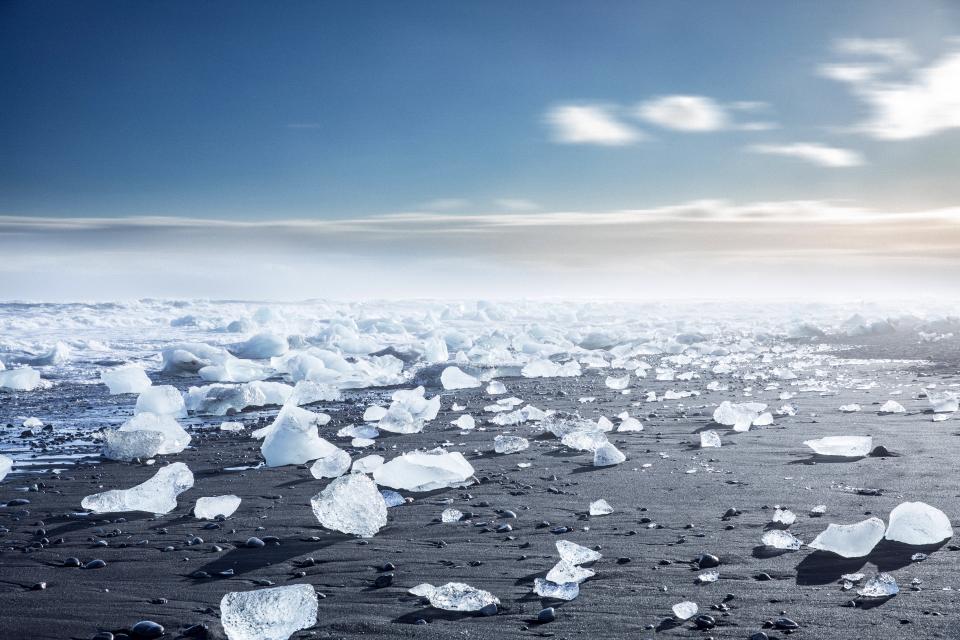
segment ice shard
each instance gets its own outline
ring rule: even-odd
[[[106,513],[138,511],[165,515],[177,507],[177,495],[193,487],[194,477],[187,465],[179,462],[160,468],[152,478],[132,488],[124,490],[111,490],[85,497],[80,503],[83,508],[98,513]]]
[[[807,547],[833,553],[845,558],[857,558],[869,555],[876,545],[883,539],[886,528],[885,524],[880,518],[872,517],[854,524],[846,525],[829,524],[826,530],[809,543]]]
[[[318,600],[314,587],[308,584],[299,584],[242,592],[231,592],[224,595],[220,602],[220,618],[222,626],[229,640],[286,640],[297,631],[313,627],[317,623]]]
[[[241,498],[235,495],[220,495],[222,496],[202,497],[198,499],[194,508],[194,514],[196,518],[213,520],[219,516],[228,517],[236,511],[241,502]]]
[[[373,472],[374,479],[379,485],[397,489],[421,492],[450,487],[469,486],[475,470],[460,452],[449,452],[441,448],[426,451],[415,451],[406,453],[396,457],[382,465]]]
[[[375,483],[366,475],[355,473],[336,478],[320,493],[311,499],[311,505],[314,513],[321,525],[325,528],[363,537],[373,537],[387,522],[387,506]]]

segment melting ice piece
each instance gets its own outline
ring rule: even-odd
[[[857,458],[867,456],[873,447],[872,436],[829,436],[823,438],[805,441],[804,444],[813,450],[816,454],[825,456]]]
[[[536,578],[534,582],[534,591],[538,596],[566,601],[570,601],[578,597],[579,593],[579,584],[576,582],[557,584],[543,578]]]
[[[595,467],[612,466],[622,463],[626,460],[626,456],[612,444],[608,442],[595,450],[594,455],[594,460],[593,464]]]
[[[222,422],[219,428],[221,431],[225,431],[236,432],[243,431],[245,427],[244,427],[243,423],[237,422]]]
[[[769,412],[764,412],[752,421],[752,426],[765,426],[773,424],[773,415]]]
[[[387,489],[383,489],[379,491],[383,497],[388,508],[399,506],[405,504],[406,502],[402,495],[395,491]]]
[[[31,391],[40,386],[41,380],[39,372],[29,366],[4,371],[0,371],[0,388],[4,388],[16,391]]]
[[[700,448],[718,448],[722,446],[719,434],[713,430],[708,430],[700,433]]]
[[[433,607],[444,610],[455,611],[478,611],[491,604],[499,605],[501,601],[490,593],[463,583],[451,582],[435,588],[426,595]]]
[[[347,452],[337,447],[331,454],[317,459],[310,468],[311,475],[315,478],[319,479],[328,478],[335,478],[340,476],[347,472],[352,463],[350,456]]]
[[[691,618],[698,613],[699,609],[698,605],[696,603],[689,601],[685,601],[673,605],[672,610],[675,617],[681,620],[686,620]]]
[[[162,432],[150,430],[136,430],[132,431],[110,430],[103,433],[103,445],[102,453],[103,457],[110,460],[123,461],[128,462],[138,458],[144,460],[152,457],[158,454],[166,439]]]
[[[529,441],[525,438],[517,436],[499,435],[494,438],[494,448],[496,453],[501,454],[508,454],[520,452],[529,448]]]
[[[448,366],[441,372],[440,380],[445,390],[453,390],[479,387],[481,384],[477,378],[464,372],[456,366]]]
[[[899,403],[893,400],[888,400],[880,407],[879,412],[882,413],[905,413],[906,409]]]
[[[269,358],[283,355],[288,351],[289,347],[287,339],[279,335],[267,332],[263,332],[255,335],[243,342],[230,346],[229,349],[236,357],[256,360]]]
[[[487,394],[492,395],[498,395],[507,393],[507,388],[502,382],[494,380],[490,382],[486,388]]]
[[[223,496],[202,497],[197,500],[194,510],[194,514],[196,518],[213,520],[220,516],[228,517],[236,511],[241,502],[241,498],[235,495],[221,495]]]
[[[417,433],[422,431],[426,422],[435,419],[440,409],[440,396],[435,396],[429,400],[425,398],[425,388],[421,386],[411,390],[398,390],[393,393],[391,405],[380,419],[377,426],[382,430],[398,433]]]
[[[372,454],[360,458],[353,462],[352,469],[352,473],[359,473],[368,474],[373,472],[384,464],[384,459],[381,455]]]
[[[927,390],[927,398],[932,410],[936,413],[949,413],[958,411],[960,408],[960,402],[957,395],[948,391],[944,391],[939,393],[934,393]]]
[[[186,417],[186,409],[183,397],[175,387],[168,385],[146,387],[139,395],[134,410],[134,414],[149,413],[160,415],[168,415],[174,417]]]
[[[636,432],[643,431],[643,427],[641,423],[638,419],[629,416],[624,418],[623,418],[617,429],[618,432]]]
[[[603,556],[598,552],[590,549],[570,541],[566,540],[558,540],[555,544],[560,555],[561,559],[575,565],[582,564],[599,560]]]
[[[426,451],[413,451],[397,456],[374,471],[374,479],[379,485],[397,489],[422,492],[449,487],[460,487],[472,484],[470,479],[474,474],[474,469],[460,452],[449,452],[441,448]]]
[[[754,422],[766,408],[767,404],[754,402],[740,403],[732,403],[729,401],[723,401],[713,413],[713,420],[719,424],[727,426],[731,426],[737,431],[747,431]]]
[[[441,514],[441,522],[446,523],[456,522],[460,521],[463,517],[463,513],[457,509],[449,508],[444,510]]]
[[[386,413],[387,409],[378,405],[367,407],[363,415],[363,420],[366,422],[375,422],[380,420]]]
[[[878,542],[883,538],[887,526],[880,518],[873,517],[854,524],[846,525],[829,524],[826,530],[809,543],[808,547],[833,553],[845,558],[857,558],[869,555]]]
[[[605,386],[613,390],[625,390],[629,385],[630,379],[630,375],[628,372],[626,375],[619,377],[611,376],[607,376],[605,380]]]
[[[549,360],[533,360],[522,368],[521,375],[527,378],[550,377],[573,377],[580,376],[582,372],[580,363],[572,360],[562,364],[556,363]]]
[[[476,425],[475,420],[471,415],[465,414],[458,417],[457,420],[450,422],[454,425],[463,430],[470,430],[474,429]]]
[[[595,575],[595,571],[581,567],[566,560],[561,559],[546,575],[547,580],[556,584],[572,583],[581,583],[587,579]]]
[[[714,570],[710,570],[702,573],[697,576],[697,582],[701,584],[707,584],[712,583],[718,581],[720,576],[719,571]]]
[[[280,411],[274,423],[270,426],[261,448],[267,466],[272,467],[294,464],[303,464],[309,461],[333,455],[338,448],[319,436],[317,429],[318,414],[287,404]]]
[[[614,512],[614,510],[608,502],[603,499],[599,499],[599,500],[591,502],[589,506],[589,515],[594,516],[598,516],[607,515]]]
[[[124,490],[111,490],[88,496],[81,501],[81,506],[96,513],[109,513],[133,511],[140,511],[164,515],[177,507],[176,499],[179,494],[193,487],[194,481],[193,475],[185,464],[179,462],[160,468],[152,478],[130,489]]]
[[[0,482],[4,479],[13,468],[13,459],[8,456],[0,454]]]
[[[861,411],[861,405],[854,403],[850,404],[842,405],[839,407],[839,411],[847,413],[856,412]]]
[[[772,520],[773,523],[789,526],[793,524],[796,520],[796,516],[792,511],[780,508],[776,508]]]
[[[163,439],[157,453],[162,454],[174,454],[183,451],[189,444],[192,438],[171,415],[159,415],[151,413],[139,413],[119,427],[118,431],[125,432],[151,431],[161,433]]]
[[[936,544],[952,537],[953,531],[949,518],[941,510],[921,502],[904,502],[893,509],[889,516],[889,523],[884,537],[889,540],[917,546]]]
[[[857,591],[859,596],[871,598],[883,598],[895,596],[899,592],[899,588],[894,577],[888,573],[881,573],[866,582],[862,588]]]
[[[314,626],[317,622],[318,600],[314,587],[306,583],[244,592],[231,592],[224,595],[220,603],[220,617],[223,628],[229,640],[286,640],[297,631]]]
[[[325,528],[363,537],[373,537],[387,522],[387,506],[375,483],[364,474],[349,474],[335,479],[320,493],[311,499],[311,505],[316,517]]]
[[[100,373],[101,382],[106,385],[112,395],[142,392],[153,384],[142,367],[135,364],[130,364],[110,370],[105,370]]]
[[[608,439],[604,433],[598,429],[592,424],[592,428],[580,429],[568,432],[561,437],[561,443],[570,448],[583,451],[595,451],[603,445],[608,444]]]
[[[804,543],[789,532],[782,530],[772,530],[764,533],[761,538],[761,542],[766,546],[777,549],[788,550],[799,550]]]

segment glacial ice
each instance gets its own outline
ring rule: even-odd
[[[777,507],[771,520],[775,524],[780,524],[786,526],[792,525],[796,520],[796,515],[791,511]]]
[[[936,413],[951,413],[960,410],[960,400],[957,395],[949,391],[945,391],[938,393],[927,391],[927,398],[932,410]]]
[[[375,483],[368,476],[361,474],[348,474],[335,479],[317,495],[311,499],[311,505],[314,513],[321,525],[325,528],[363,537],[373,537],[387,522],[387,506]]]
[[[315,479],[334,478],[339,477],[348,471],[352,463],[350,455],[342,449],[336,448],[337,449],[328,455],[316,459],[310,469],[311,474]]]
[[[766,546],[777,549],[786,550],[799,550],[803,543],[791,533],[784,530],[775,529],[765,532],[761,537],[761,542]]]
[[[80,503],[83,508],[98,513],[106,513],[140,511],[157,514],[166,514],[177,507],[176,499],[179,494],[193,487],[194,477],[186,464],[178,462],[159,469],[154,476],[142,483],[126,490],[110,490],[85,497]]]
[[[203,380],[211,382],[235,382],[242,383],[265,379],[271,374],[266,368],[252,361],[231,357],[220,364],[208,365],[201,368],[198,373]]]
[[[480,387],[481,383],[477,378],[464,372],[456,366],[448,366],[442,372],[440,378],[443,388],[447,390],[456,390]]]
[[[850,404],[846,404],[839,407],[839,411],[846,413],[860,412],[861,406],[855,403]]]
[[[105,459],[128,462],[137,459],[146,460],[158,454],[166,439],[164,433],[156,430],[134,430],[130,431],[114,430],[106,430],[103,435],[103,445],[102,454]]]
[[[824,456],[858,458],[867,456],[873,448],[872,436],[829,436],[823,438],[804,441],[805,445],[812,449],[816,454]]]
[[[243,431],[245,428],[242,422],[234,422],[226,421],[222,422],[219,428],[221,431],[236,432]]]
[[[594,458],[593,465],[596,467],[613,466],[621,463],[626,460],[626,456],[612,444],[608,442],[596,448],[594,452]]]
[[[317,622],[318,600],[314,587],[308,584],[298,584],[241,592],[230,592],[224,595],[220,602],[220,619],[228,640],[288,640],[296,631],[314,626]]]
[[[594,424],[592,429],[583,429],[570,431],[561,437],[562,444],[572,449],[594,452],[604,445],[608,444],[608,440],[604,432],[598,430]]]
[[[100,376],[101,382],[106,385],[112,395],[132,393],[141,393],[153,384],[142,367],[135,364],[130,364],[110,370],[101,371]]]
[[[134,414],[147,413],[170,416],[176,418],[186,417],[186,406],[182,395],[175,387],[167,385],[146,387],[137,398]]]
[[[631,375],[628,372],[626,375],[618,377],[612,376],[607,376],[605,380],[605,386],[610,389],[615,390],[625,390],[629,385]]]
[[[590,562],[594,562],[602,558],[600,553],[568,540],[557,540],[555,544],[561,559],[571,564],[578,565]]]
[[[374,454],[359,458],[353,462],[351,472],[354,473],[368,474],[373,472],[384,464],[384,457]]]
[[[580,376],[582,372],[579,363],[571,360],[563,364],[556,363],[549,360],[532,360],[521,369],[521,376],[528,378],[553,377],[573,377]]]
[[[121,432],[136,432],[140,431],[157,432],[164,436],[157,453],[166,455],[180,453],[188,446],[192,438],[171,415],[158,415],[147,412],[135,414],[117,429]],[[132,440],[127,444],[133,444]]]
[[[8,456],[0,454],[0,482],[10,473],[12,469],[14,464],[13,459]]]
[[[590,503],[589,508],[589,516],[601,516],[613,513],[614,510],[605,499],[600,499]]]
[[[460,452],[449,452],[441,448],[426,451],[413,451],[397,456],[374,471],[373,476],[377,484],[395,489],[422,492],[449,487],[459,487],[471,484],[474,469]]]
[[[494,440],[494,448],[496,453],[501,454],[508,454],[520,452],[529,448],[529,441],[525,438],[517,436],[503,435],[497,435]]]
[[[40,386],[41,380],[39,372],[29,366],[6,370],[0,370],[0,388],[4,388],[15,391],[31,391]]]
[[[435,419],[440,409],[440,396],[435,396],[429,400],[424,397],[425,388],[420,386],[412,390],[400,390],[393,392],[392,401],[384,416],[378,421],[378,428],[382,430],[397,433],[417,433],[423,430],[425,422]]]
[[[312,460],[329,456],[335,453],[337,447],[319,436],[317,426],[319,415],[288,404],[282,408],[273,424],[269,428],[260,449],[268,467],[272,467],[295,464],[303,464]]]
[[[675,617],[681,620],[688,620],[698,613],[699,609],[698,605],[696,603],[689,601],[683,601],[672,606],[672,611]]]
[[[561,559],[545,576],[548,581],[557,584],[561,584],[573,582],[578,584],[595,575],[594,571],[579,566],[566,560]]]
[[[953,533],[952,527],[949,519],[943,511],[922,502],[904,502],[893,509],[889,516],[887,529],[884,537],[888,540],[899,542],[910,545],[920,546],[937,544],[952,537]]]
[[[460,511],[456,509],[452,508],[447,508],[441,512],[441,522],[446,523],[459,522],[463,518],[464,514]]]
[[[467,612],[478,611],[491,604],[500,605],[500,600],[490,593],[463,583],[450,582],[435,588],[426,595],[432,606],[439,609],[453,611],[463,611]]]
[[[720,448],[722,445],[719,434],[713,430],[708,430],[700,433],[700,448]]]
[[[831,552],[845,558],[854,558],[868,556],[878,542],[883,539],[886,528],[885,524],[880,518],[872,517],[854,524],[846,525],[829,524],[826,530],[821,533],[806,546],[815,549]]]
[[[879,411],[880,413],[895,414],[906,413],[906,409],[899,403],[893,400],[888,400],[880,407]]]
[[[534,593],[541,597],[567,601],[575,600],[579,595],[579,583],[573,582],[558,584],[543,578],[536,578],[534,581]]]
[[[456,426],[462,430],[471,430],[475,428],[476,424],[475,419],[471,415],[467,414],[463,414],[450,423]]]
[[[287,384],[269,381],[253,381],[243,384],[222,384],[218,383],[197,387],[189,387],[186,398],[186,407],[193,412],[206,415],[225,415],[242,411],[246,408],[288,404],[295,389]]]
[[[499,381],[494,380],[490,381],[486,388],[486,393],[490,395],[499,395],[507,393],[507,388],[503,383]]]
[[[219,516],[228,517],[236,511],[241,502],[241,498],[235,495],[220,495],[222,496],[203,497],[199,498],[196,503],[194,509],[195,518],[213,520]]]
[[[752,402],[740,403],[732,403],[729,401],[723,401],[713,413],[713,420],[717,423],[726,426],[731,426],[736,431],[748,431],[751,425],[760,418],[762,412],[766,409],[767,405],[763,403]]]
[[[885,598],[894,596],[898,594],[899,588],[894,577],[888,573],[880,573],[866,582],[862,588],[857,591],[859,596],[869,598]]]
[[[228,347],[229,351],[238,358],[255,360],[266,359],[283,355],[289,350],[287,339],[279,335],[267,332],[262,332],[251,337],[245,341]]]

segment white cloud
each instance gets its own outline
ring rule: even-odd
[[[439,198],[422,203],[419,208],[431,211],[444,211],[462,209],[469,206],[470,202],[467,200],[459,198]]]
[[[639,131],[617,119],[610,106],[598,105],[568,105],[558,105],[549,109],[545,117],[546,123],[552,127],[553,141],[564,144],[589,144],[605,146],[623,146],[642,140],[645,136]]]
[[[842,54],[878,58],[896,65],[910,65],[916,62],[917,56],[907,42],[897,39],[842,38],[836,41],[833,46],[837,52]]]
[[[497,206],[503,209],[511,211],[533,211],[541,208],[539,204],[531,200],[518,198],[502,198],[494,201]]]
[[[747,150],[756,153],[786,156],[801,159],[821,166],[835,168],[859,166],[865,163],[862,157],[858,152],[852,150],[828,146],[816,143],[805,143],[799,142],[787,144],[759,144],[748,146]]]
[[[728,115],[722,106],[709,97],[690,95],[671,95],[652,99],[639,104],[636,111],[639,118],[661,127],[680,131],[695,132],[715,131],[726,128],[729,123]]]

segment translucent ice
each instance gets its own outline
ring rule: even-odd
[[[847,413],[857,412],[861,410],[861,405],[854,403],[843,405],[839,406],[839,411]]]
[[[380,419],[377,426],[382,430],[398,433],[417,433],[423,430],[425,422],[432,420],[437,417],[440,407],[440,396],[435,396],[429,399],[425,398],[425,388],[421,386],[411,390],[398,390],[393,393],[391,405]]]
[[[589,429],[582,429],[569,432],[561,437],[561,441],[564,445],[573,449],[584,451],[595,451],[604,445],[608,444],[608,440],[605,434],[594,425]]]
[[[139,394],[152,385],[151,381],[142,367],[134,364],[130,364],[110,370],[101,371],[100,376],[101,382],[108,387],[110,394],[114,395],[118,394],[135,393]]]
[[[605,386],[613,390],[625,390],[629,385],[630,379],[630,375],[628,372],[626,375],[618,377],[612,376],[607,376],[605,380]]]
[[[673,605],[672,610],[675,617],[681,620],[688,620],[698,613],[699,609],[698,605],[696,603],[689,601],[685,601]]]
[[[8,456],[0,454],[0,482],[9,474],[13,467],[13,459]]]
[[[499,605],[501,601],[490,593],[470,586],[466,584],[451,582],[435,588],[426,595],[433,607],[444,610],[457,611],[478,611],[491,604]]]
[[[135,413],[150,413],[158,415],[167,415],[175,417],[186,417],[186,409],[183,397],[175,387],[167,385],[147,387],[139,394],[135,407]]]
[[[927,391],[927,398],[932,410],[936,413],[948,413],[957,411],[960,406],[960,402],[957,395],[948,391],[937,393]]]
[[[859,596],[871,598],[883,598],[895,596],[899,592],[899,588],[894,577],[888,573],[881,573],[866,582],[862,588],[857,591]]]
[[[804,444],[812,449],[816,454],[825,456],[857,458],[867,456],[873,447],[872,436],[829,436],[823,438],[805,441]]]
[[[320,524],[326,528],[363,537],[373,537],[387,522],[387,506],[375,483],[368,476],[361,474],[349,474],[335,479],[319,494],[311,498],[311,506]]]
[[[546,575],[547,580],[556,584],[561,584],[573,582],[580,583],[595,575],[595,571],[581,567],[566,560],[561,559]]]
[[[255,335],[243,342],[234,345],[228,348],[233,354],[239,358],[255,359],[265,359],[282,355],[288,351],[288,341],[282,336],[268,332],[264,332]]]
[[[177,507],[176,499],[179,494],[193,487],[194,481],[193,475],[185,464],[179,462],[160,468],[152,478],[130,489],[124,490],[111,490],[85,497],[81,502],[82,508],[99,513],[107,513],[133,511],[140,511],[164,515]]]
[[[517,436],[499,435],[494,438],[494,448],[496,453],[501,454],[508,454],[520,452],[529,448],[529,441],[525,438]]]
[[[759,418],[762,412],[766,409],[767,405],[763,403],[750,402],[744,403],[732,403],[729,401],[723,401],[713,413],[713,420],[719,424],[727,426],[731,426],[737,431],[748,431],[752,423]]]
[[[868,556],[879,541],[883,538],[887,526],[880,518],[873,517],[854,524],[846,525],[829,524],[826,530],[817,536],[813,541],[807,545],[811,548],[831,552],[846,558],[854,558]]]
[[[314,587],[306,583],[241,592],[231,592],[224,595],[220,603],[220,617],[222,626],[229,640],[288,640],[296,631],[314,626],[317,622],[318,600]]]
[[[534,593],[542,597],[568,601],[572,600],[578,597],[579,593],[579,583],[573,582],[558,584],[542,578],[536,578],[534,582]]]
[[[35,389],[40,386],[41,380],[39,372],[29,366],[3,371],[0,371],[0,388],[4,388],[16,391],[30,391]]]
[[[444,389],[451,390],[474,388],[479,387],[481,384],[478,379],[464,372],[456,366],[448,366],[441,373],[440,379]]]
[[[399,489],[422,492],[449,487],[469,486],[475,470],[460,452],[449,452],[441,448],[427,451],[414,451],[397,456],[374,471],[373,475],[378,485]]]
[[[602,555],[598,552],[567,540],[557,540],[555,545],[562,560],[577,565],[596,561],[602,558]]]
[[[384,464],[384,458],[379,455],[373,454],[358,459],[353,462],[351,471],[354,473],[363,473],[365,474],[373,472]]]
[[[162,454],[174,454],[183,451],[189,444],[192,438],[171,415],[158,415],[146,412],[137,414],[119,427],[118,431],[123,432],[150,431],[159,433],[164,437],[157,453]]]
[[[597,448],[594,452],[594,459],[593,463],[594,467],[613,466],[621,463],[626,460],[626,456],[612,444],[608,442]]]
[[[764,533],[761,538],[761,542],[766,546],[777,549],[790,550],[799,550],[803,543],[788,531],[780,530],[771,530]]]
[[[883,404],[879,410],[880,413],[905,413],[906,409],[899,403],[893,400],[888,400]]]
[[[600,499],[590,503],[589,508],[589,515],[594,516],[599,516],[606,515],[613,513],[614,509],[609,504],[606,500]]]
[[[700,433],[700,448],[718,448],[722,446],[719,434],[713,430],[708,430]]]
[[[294,464],[303,464],[309,461],[333,455],[338,448],[319,436],[317,429],[318,414],[290,405],[282,408],[267,434],[261,447],[267,466],[272,467]]]
[[[463,414],[450,423],[463,430],[470,430],[474,429],[476,425],[475,420],[471,415],[467,414]]]
[[[521,375],[528,378],[549,377],[573,377],[580,376],[582,372],[579,362],[571,361],[561,364],[548,360],[533,360],[524,366],[521,371]]]
[[[789,526],[793,524],[796,520],[796,515],[791,511],[784,509],[776,508],[772,520],[773,523]]]
[[[198,373],[203,380],[214,382],[247,382],[261,380],[271,375],[267,369],[255,362],[238,358],[230,357],[221,364],[209,365],[201,368]]]
[[[319,479],[330,478],[335,478],[340,476],[347,472],[352,463],[350,455],[345,451],[337,447],[332,453],[323,457],[316,459],[310,469],[311,475],[315,478]]]
[[[458,522],[462,519],[464,514],[460,510],[449,508],[444,510],[441,514],[441,521],[444,523]]]
[[[104,432],[102,454],[105,459],[120,461],[131,461],[135,459],[145,460],[158,454],[165,441],[165,435],[159,431],[149,430],[137,430],[131,431],[109,430]]]
[[[197,500],[194,510],[195,517],[199,519],[207,519],[211,520],[221,516],[228,517],[236,511],[241,502],[241,498],[235,495],[221,495],[223,496],[202,497]]]
[[[490,395],[498,395],[507,393],[507,388],[502,382],[494,380],[489,383],[486,388],[486,393]]]
[[[889,516],[889,523],[884,537],[889,540],[917,546],[936,544],[952,537],[953,533],[949,518],[941,510],[921,502],[904,502],[893,509]]]

